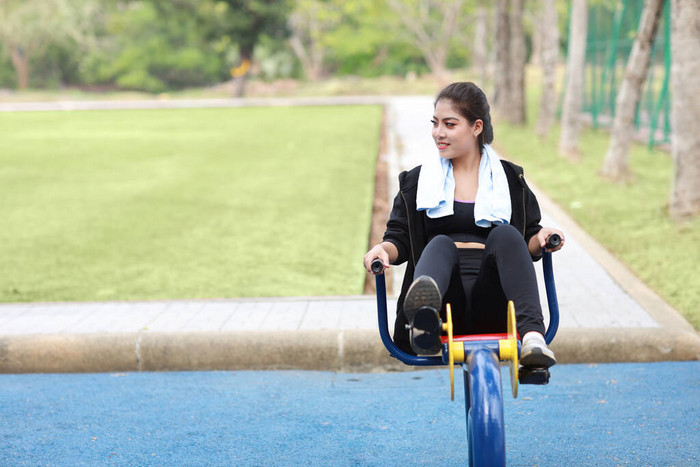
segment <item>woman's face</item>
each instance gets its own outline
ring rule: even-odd
[[[431,121],[433,125],[432,130],[432,135],[441,157],[448,159],[452,159],[474,153],[479,154],[479,147],[477,137],[481,132],[483,124],[481,120],[476,120],[472,126],[467,119],[459,113],[450,100],[442,99],[436,103],[433,117]]]

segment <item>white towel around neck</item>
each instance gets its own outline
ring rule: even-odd
[[[497,153],[486,143],[480,162],[478,176],[479,184],[476,196],[474,209],[475,223],[480,227],[490,227],[491,225],[508,224],[511,216],[512,211],[508,181]],[[438,218],[454,214],[453,210],[455,183],[451,161],[436,154],[428,158],[422,166],[419,177],[416,201],[418,210],[426,210],[429,218]]]

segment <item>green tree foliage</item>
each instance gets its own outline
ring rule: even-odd
[[[220,44],[230,44],[236,46],[238,58],[237,65],[242,66],[245,70],[239,78],[236,93],[239,97],[243,95],[245,82],[248,76],[247,67],[252,62],[255,48],[264,37],[280,40],[284,39],[288,36],[287,19],[291,9],[291,0],[225,0],[212,2],[202,2],[198,8],[204,29],[206,38],[210,41]]]
[[[90,62],[86,67],[90,69],[89,78],[93,83],[113,83],[120,88],[159,92],[191,86],[202,86],[220,81],[222,76],[222,60],[214,45],[203,40],[196,17],[191,14],[191,4],[152,1],[123,4],[111,14],[105,28],[100,47],[90,58]]]
[[[413,35],[406,31],[406,26],[400,17],[387,1],[365,0],[298,0],[289,19],[292,32],[292,46],[304,67],[306,76],[310,78],[331,74],[371,77],[382,75],[404,75],[409,72],[421,73],[430,71],[424,54],[431,44],[424,46]],[[477,2],[467,1],[461,10],[459,26],[450,39],[446,62],[448,67],[463,67],[468,64],[472,49],[464,46],[472,24],[468,20],[473,14]],[[440,20],[434,10],[428,18],[418,18],[422,25],[429,29]],[[404,2],[406,8],[418,8],[413,2]]]
[[[240,59],[252,59],[255,47],[262,36],[280,39],[286,38],[288,34],[286,23],[291,9],[291,2],[287,0],[224,0],[210,3],[210,6],[200,9],[204,13],[207,9],[210,15],[205,17],[209,22],[208,27],[208,37],[214,40],[226,37],[237,46]]]
[[[402,37],[400,33],[401,26],[394,12],[390,9],[385,1],[361,0],[344,1],[340,0],[300,0],[295,3],[289,22],[292,33],[290,43],[303,68],[307,78],[316,79],[330,74],[345,75],[356,75],[370,77],[389,74],[404,74],[409,71],[424,72],[428,69],[420,51]]]
[[[47,64],[45,60],[36,60],[49,52],[55,54],[67,48],[82,50],[90,41],[90,23],[96,9],[92,0],[0,0],[0,38],[5,54],[9,57],[16,74],[16,86],[21,89],[27,88],[34,69],[43,70]]]
[[[353,0],[355,1],[339,2],[342,16],[340,24],[325,36],[324,40],[329,50],[327,62],[330,71],[343,75],[352,74],[369,77],[391,74],[404,74],[410,71],[423,72],[428,70],[420,51],[398,33],[402,29],[399,20],[386,3],[369,0]]]
[[[1,47],[0,49],[0,88],[11,88],[16,87],[16,73],[14,72],[12,63],[10,58]]]
[[[300,0],[295,3],[295,8],[289,17],[288,23],[291,30],[290,43],[303,68],[305,76],[312,80],[317,80],[324,76],[327,69],[326,57],[330,49],[327,39],[330,33],[341,25],[343,21],[343,2],[339,0],[324,1],[320,0]]]
[[[400,26],[395,32],[406,41],[410,41],[422,54],[433,75],[442,78],[447,76],[447,64],[450,51],[462,49],[466,38],[461,34],[466,28],[466,17],[465,0],[388,0],[388,4],[398,17]]]
[[[10,81],[7,64],[14,65],[20,89],[28,86],[30,70],[42,79],[32,81],[38,87],[67,84],[102,85],[155,92],[216,83],[230,78],[230,69],[242,58],[251,58],[257,44],[266,64],[265,71],[269,76],[282,69],[291,74],[294,67],[292,54],[284,45],[287,15],[290,9],[290,2],[286,0],[226,1],[166,0],[119,1],[115,0],[0,0],[0,38],[5,53],[0,58],[0,85]]]
[[[463,68],[472,65],[473,37],[478,0],[452,0],[448,2],[405,0],[393,4],[409,15],[403,19],[387,0],[0,0],[0,86],[14,86],[19,79],[12,62],[22,64],[12,55],[27,57],[25,69],[32,86],[51,87],[66,85],[112,87],[158,92],[230,81],[233,71],[237,70],[240,91],[249,75],[264,79],[284,77],[316,77],[352,75],[367,77],[431,72],[426,56],[434,45],[422,43],[417,31],[425,31],[428,38],[446,49],[446,69]],[[440,35],[439,30],[446,17],[442,9],[447,3],[461,6],[453,33]],[[316,56],[315,69],[303,60],[303,53]],[[418,29],[409,32],[407,21]]]

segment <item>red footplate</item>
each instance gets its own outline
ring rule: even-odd
[[[488,334],[466,335],[456,335],[453,337],[453,341],[458,342],[474,342],[495,340],[508,339],[508,333],[499,333],[497,334]],[[447,342],[447,336],[441,336],[441,340],[443,344]]]

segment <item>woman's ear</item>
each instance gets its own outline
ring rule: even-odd
[[[476,138],[477,137],[483,132],[483,122],[481,119],[477,119],[474,123],[473,128],[473,134]]]

